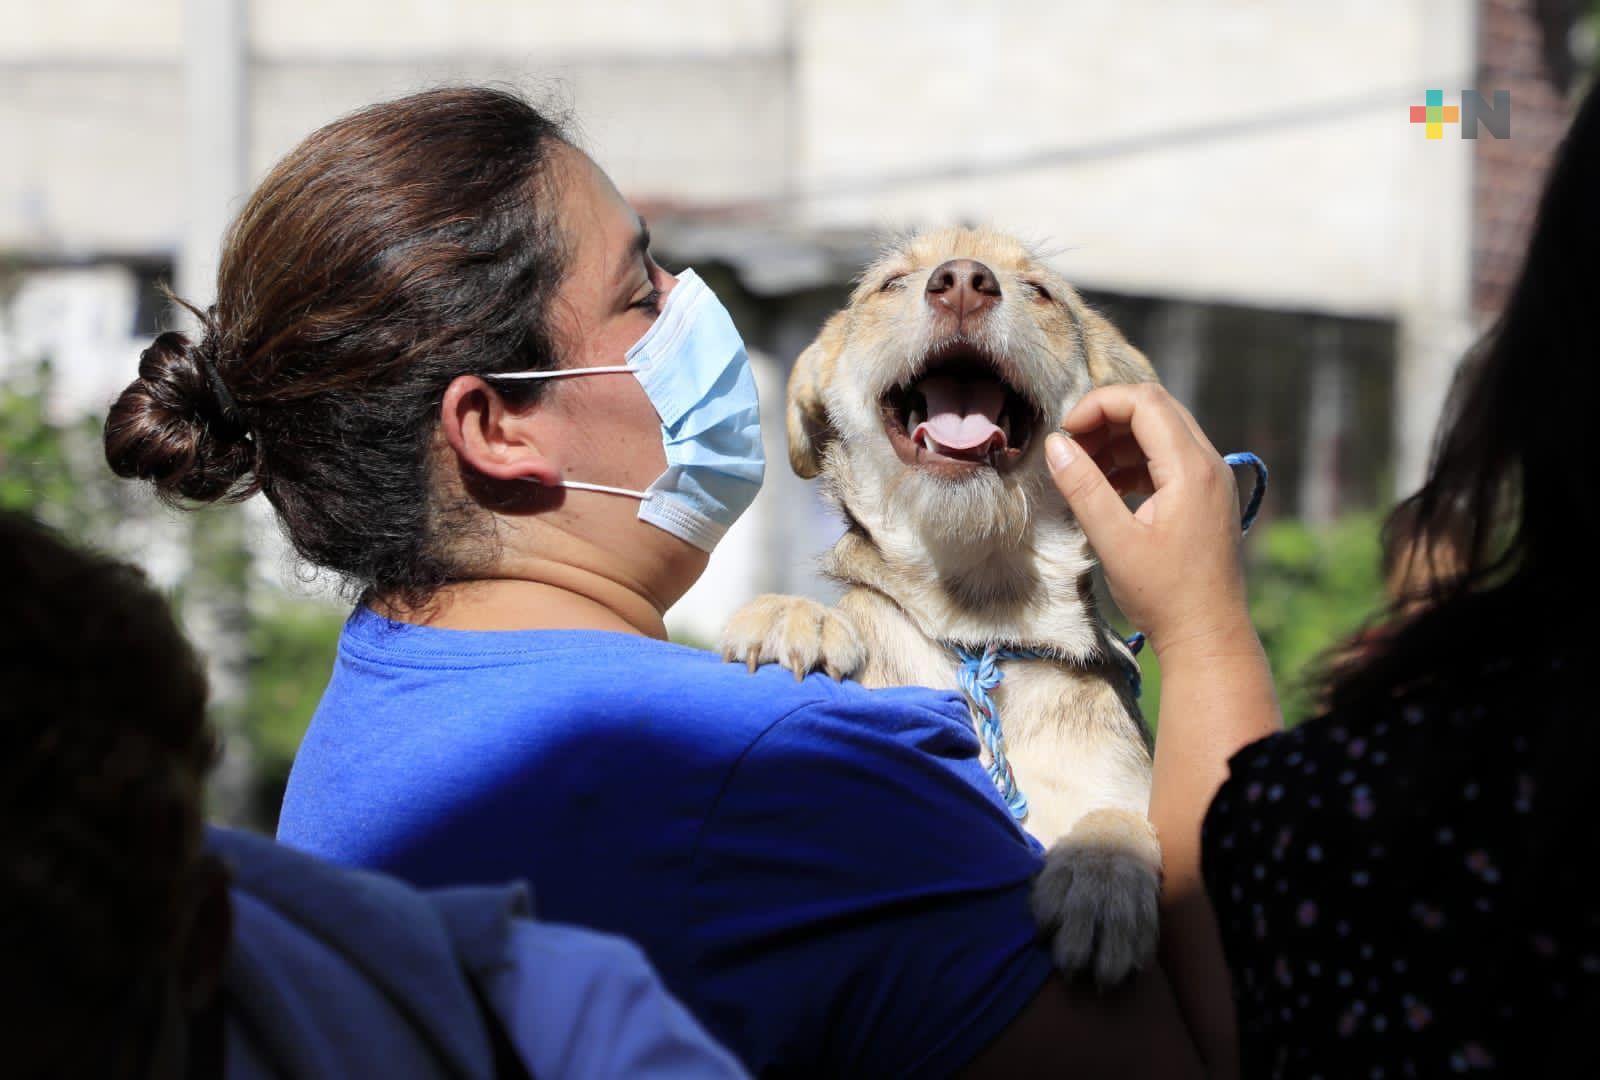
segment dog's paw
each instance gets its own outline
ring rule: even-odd
[[[1154,955],[1158,939],[1158,906],[1161,877],[1161,853],[1154,829],[1144,816],[1125,810],[1105,809],[1089,812],[1047,852],[1044,868],[1033,885],[1031,904],[1036,923],[1050,940],[1053,960],[1060,971],[1069,977],[1087,976],[1103,988],[1118,984],[1143,967]]]
[[[814,671],[822,671],[836,679],[846,678],[861,670],[867,656],[851,620],[837,611],[807,598],[770,594],[759,597],[734,615],[724,632],[720,650],[726,660],[745,662],[753,672],[761,664],[778,663],[795,673],[797,680]]]

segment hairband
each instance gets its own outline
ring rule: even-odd
[[[213,358],[207,353],[202,353],[199,357],[199,363],[216,400],[223,420],[236,428],[242,433],[248,433],[248,426],[245,422],[237,401],[229,390],[224,382]]]

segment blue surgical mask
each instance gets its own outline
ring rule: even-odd
[[[557,486],[641,499],[638,517],[709,552],[754,499],[763,479],[764,461],[757,390],[744,343],[725,308],[692,269],[681,274],[653,325],[627,352],[624,365],[496,374],[490,378],[539,379],[618,373],[635,373],[660,418],[667,469],[644,491],[578,481],[557,481]]]

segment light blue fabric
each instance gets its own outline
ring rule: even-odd
[[[684,270],[668,295],[660,317],[625,356],[660,416],[668,468],[647,489],[638,517],[709,551],[757,496],[765,470],[757,390],[744,342],[719,299],[692,270]]]
[[[744,1072],[664,989],[638,950],[624,941],[583,930],[530,921],[526,888],[499,886],[421,893],[380,875],[334,867],[252,835],[211,829],[206,844],[232,866],[234,927],[223,983],[227,1077],[374,1077],[392,1079],[494,1076],[493,1044],[467,979],[475,979],[529,1070],[537,1077],[739,1077]]]
[[[684,270],[650,329],[627,351],[625,364],[485,374],[491,380],[547,380],[624,373],[634,373],[659,416],[667,467],[645,492],[582,480],[556,480],[552,485],[641,499],[638,517],[709,552],[753,501],[762,483],[765,464],[757,390],[744,343],[725,308],[693,270]]]
[[[753,673],[708,653],[633,635],[584,631],[469,632],[395,624],[362,608],[347,623],[331,683],[296,758],[280,821],[280,838],[332,859],[386,870],[423,885],[528,879],[541,916],[624,935],[642,947],[675,995],[754,1072],[876,1076],[954,1073],[1013,1020],[1053,974],[1026,902],[1041,850],[1017,827],[982,767],[966,704],[959,693],[903,688],[874,691],[814,674],[801,681],[775,665]]]

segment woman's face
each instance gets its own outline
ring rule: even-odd
[[[627,351],[649,330],[677,280],[653,262],[643,221],[594,162],[579,151],[563,146],[554,165],[560,201],[559,220],[566,238],[569,263],[551,309],[552,329],[564,369],[624,364]],[[666,468],[659,417],[636,377],[628,372],[549,380],[537,406],[541,452],[566,479],[644,491]],[[552,489],[559,503],[540,516],[615,552],[655,600],[665,605],[678,598],[705,567],[705,554],[684,541],[637,519],[638,501],[631,498],[571,489]]]

